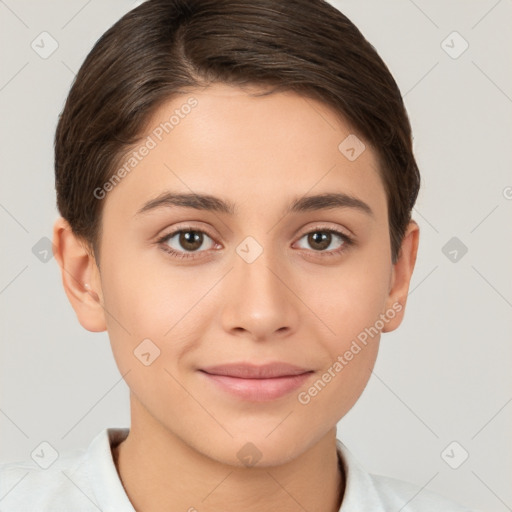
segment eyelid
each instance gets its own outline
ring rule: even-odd
[[[309,233],[322,230],[329,231],[337,232],[341,234],[347,238],[355,241],[355,235],[351,231],[346,228],[341,227],[338,225],[334,226],[326,223],[321,222],[317,224],[314,224],[310,227],[306,228],[304,231],[299,231],[302,233],[299,238],[301,238],[305,235],[309,234]]]
[[[164,229],[164,234],[160,235],[157,237],[159,240],[172,237],[173,236],[180,232],[191,231],[199,232],[203,233],[207,235],[214,241],[216,241],[216,236],[213,235],[208,228],[201,226],[203,225],[194,226],[189,222],[184,224],[175,226],[167,232]]]
[[[320,222],[319,224],[315,224],[303,230],[299,231],[300,235],[294,235],[299,239],[306,235],[316,231],[322,230],[338,232],[349,239],[355,240],[355,235],[349,230],[338,226],[334,227],[325,223]],[[200,226],[192,226],[190,222],[183,225],[178,224],[169,232],[158,237],[159,240],[171,237],[180,232],[189,230],[191,231],[202,232],[209,236],[212,240],[216,242],[216,236],[212,235],[207,228]]]

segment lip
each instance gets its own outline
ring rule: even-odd
[[[290,393],[302,385],[313,375],[314,371],[285,363],[273,363],[260,366],[242,363],[234,363],[200,369],[200,373],[222,390],[245,400],[256,401],[267,401],[276,399]]]
[[[227,376],[248,379],[262,379],[293,376],[306,373],[313,370],[282,362],[276,362],[262,365],[257,365],[246,363],[232,363],[202,368],[201,370],[209,374]]]

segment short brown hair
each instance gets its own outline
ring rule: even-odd
[[[398,86],[374,48],[348,18],[325,0],[148,0],[121,18],[99,39],[85,60],[74,81],[58,123],[55,138],[55,174],[58,209],[76,235],[85,242],[98,261],[101,232],[102,201],[96,198],[93,191],[109,181],[124,154],[143,134],[148,122],[158,107],[176,94],[217,82],[238,86],[251,85],[272,86],[272,92],[290,90],[321,101],[350,123],[355,132],[375,148],[379,156],[380,172],[387,195],[392,261],[397,262],[401,243],[420,188],[420,175],[413,153],[410,123]]]

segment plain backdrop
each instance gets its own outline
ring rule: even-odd
[[[369,471],[410,481],[478,510],[501,512],[512,510],[512,380],[511,363],[512,291],[511,264],[512,176],[511,172],[512,78],[512,1],[506,0],[445,1],[407,0],[339,1],[332,2],[357,25],[388,65],[402,92],[413,125],[415,151],[424,182],[413,215],[421,229],[420,249],[403,324],[397,331],[383,335],[375,372],[359,402],[338,425],[338,436]],[[86,447],[97,432],[108,426],[129,426],[128,389],[117,370],[106,333],[89,333],[80,326],[62,288],[58,263],[45,252],[57,214],[53,176],[53,138],[57,120],[76,71],[100,35],[136,3],[126,0],[58,0],[54,1],[0,0],[1,66],[0,70],[1,148],[0,216],[1,228],[0,302],[1,327],[0,364],[0,461],[24,460],[44,440],[60,451]],[[44,36],[46,52],[59,45],[49,57],[32,47]]]

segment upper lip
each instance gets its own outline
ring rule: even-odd
[[[277,362],[263,365],[256,365],[244,363],[233,363],[202,368],[200,370],[209,374],[227,376],[240,378],[255,379],[273,378],[298,375],[313,371],[312,370],[282,362]]]

